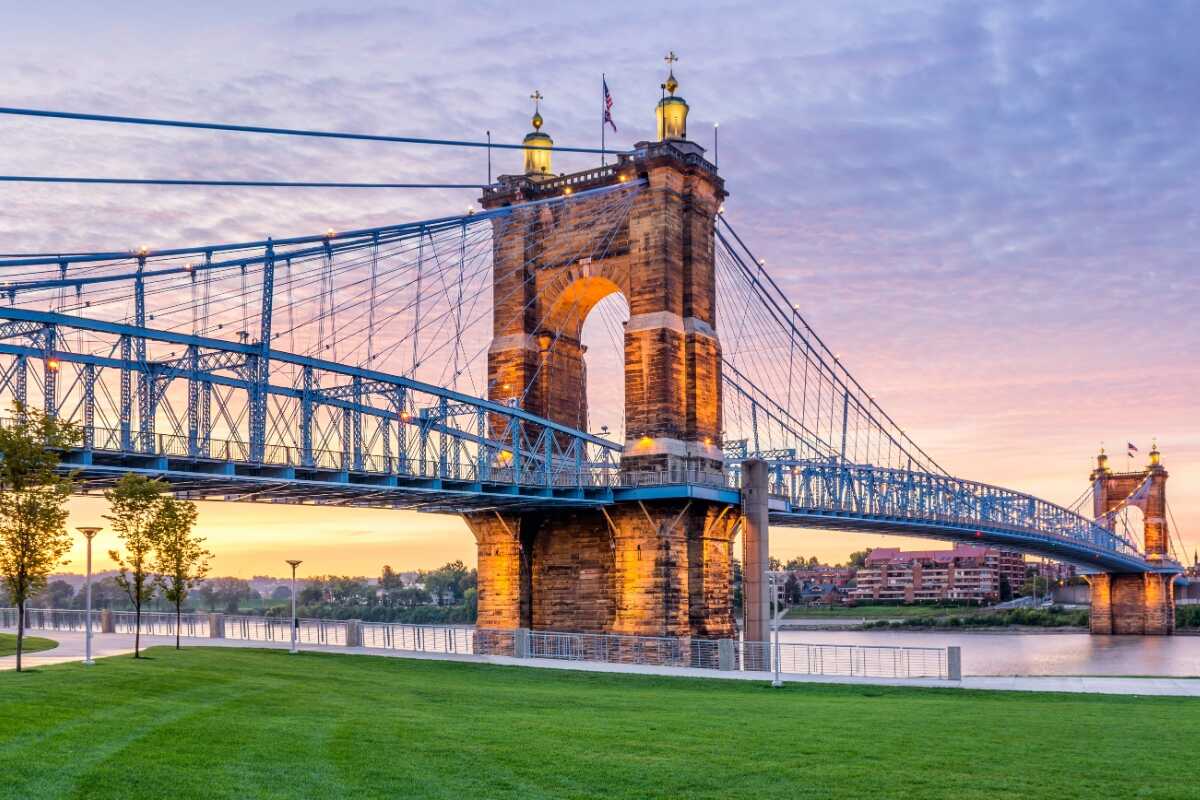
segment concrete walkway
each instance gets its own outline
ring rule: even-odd
[[[1052,692],[1154,696],[1200,697],[1200,679],[1163,678],[1081,677],[969,677],[960,680],[859,678],[783,674],[782,679],[787,683],[839,684],[1036,692]],[[770,682],[770,672],[734,672],[680,667],[565,661],[552,659],[424,653],[359,647],[301,645],[303,651],[491,664],[563,670]],[[30,634],[60,641],[56,649],[25,655],[25,666],[29,668],[84,660],[84,633],[37,630]],[[96,634],[93,639],[93,657],[98,658],[130,654],[133,650],[133,636],[129,634]],[[246,647],[262,649],[288,649],[288,643],[219,639],[184,638],[184,647]],[[173,645],[174,637],[142,635],[143,647]],[[0,670],[15,669],[15,656],[0,658]]]

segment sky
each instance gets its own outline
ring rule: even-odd
[[[528,4],[494,3],[157,2],[24,4],[5,11],[6,45],[0,52],[3,105],[403,135],[517,141],[528,129],[531,91],[541,90],[546,127],[559,144],[598,145],[601,72],[613,93],[617,146],[651,138],[667,50],[680,55],[674,70],[691,108],[690,137],[707,147],[720,122],[720,169],[730,193],[726,214],[815,328],[892,417],[952,474],[1023,490],[1065,504],[1081,494],[1100,442],[1119,455],[1131,441],[1145,453],[1156,436],[1170,477],[1167,496],[1188,551],[1200,544],[1200,321],[1198,80],[1200,76],[1200,5],[1188,2],[839,2],[657,4],[642,2]],[[2,252],[120,249],[260,238],[393,223],[460,212],[478,198],[472,191],[339,191],[37,186],[0,184]],[[2,117],[0,174],[482,183],[487,171],[483,153],[396,145],[315,141]],[[376,574],[384,562],[403,570],[474,558],[473,538],[454,518],[404,513],[204,503],[199,520],[222,575],[283,574],[285,558],[304,558],[302,572]],[[850,551],[902,540],[776,529],[771,552],[843,560]],[[96,501],[75,501],[71,524],[92,523],[103,510]],[[570,171],[594,164],[592,156],[556,154],[555,170]],[[495,172],[519,171],[518,153],[495,155]],[[99,551],[116,544],[102,532]]]

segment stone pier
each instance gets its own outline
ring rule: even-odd
[[[1175,631],[1175,607],[1173,585],[1177,572],[1165,571],[1127,574],[1095,574],[1087,576],[1091,589],[1091,633],[1098,634],[1169,635]],[[1149,464],[1143,471],[1116,474],[1109,468],[1106,454],[1102,450],[1097,459],[1097,466],[1091,474],[1095,519],[1115,531],[1117,515],[1127,507],[1139,508],[1143,513],[1145,554],[1148,560],[1166,565],[1169,557],[1169,532],[1167,527],[1165,488],[1168,474],[1161,463],[1161,455],[1155,445],[1149,454]]]
[[[730,581],[732,544],[741,516],[731,505],[696,501],[619,503],[601,510],[587,509],[551,514],[490,512],[466,515],[466,520],[476,537],[479,551],[479,627],[495,629],[522,628],[658,636],[719,638],[735,635]]]
[[[485,209],[521,206],[493,221],[493,336],[488,355],[489,397],[580,430],[588,426],[587,371],[581,333],[588,314],[607,295],[621,293],[631,312],[623,334],[626,432],[620,471],[628,486],[702,484],[723,486],[721,347],[717,336],[714,224],[726,191],[714,165],[704,159],[704,149],[686,138],[687,103],[673,94],[658,105],[662,140],[640,143],[608,166],[557,176],[551,168],[551,139],[537,110],[526,143],[525,174],[501,176],[480,198]],[[615,505],[548,512],[496,510],[463,515],[478,542],[479,627],[493,629],[534,629],[683,637],[732,637],[732,541],[742,517],[737,506],[680,492],[680,497],[636,493]],[[492,437],[505,442],[504,419],[492,418]],[[576,194],[570,203],[523,205]]]

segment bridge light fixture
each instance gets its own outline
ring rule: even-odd
[[[628,176],[624,174],[620,174],[619,176],[618,174],[618,181],[623,183],[627,181],[628,180]]]
[[[567,186],[569,187],[564,187],[563,192],[564,195],[570,195],[573,191],[572,187]]]
[[[405,422],[408,422],[411,418],[410,412],[406,411],[402,411],[400,414],[400,419]]]
[[[468,216],[474,215],[475,211],[473,205],[469,205],[467,208],[466,212]]]
[[[46,362],[46,369],[50,372],[57,372],[60,370],[61,364],[58,358],[54,357],[50,357]]]
[[[718,210],[718,214],[723,215],[725,212],[725,206],[723,203],[719,206]]]
[[[137,253],[140,257],[144,257],[148,255],[149,249],[147,245],[143,244],[138,249]]]
[[[331,239],[335,237],[335,232],[333,228],[328,228],[325,234],[325,239]]]

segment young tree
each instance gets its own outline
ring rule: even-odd
[[[231,577],[219,577],[212,579],[206,580],[198,593],[209,606],[211,611],[220,606],[228,614],[238,614],[243,600],[250,600],[259,597],[247,580]]]
[[[873,549],[874,548],[866,548],[865,550],[852,552],[849,557],[848,567],[849,566],[861,569],[865,567],[866,560],[870,555]]]
[[[45,587],[33,600],[35,607],[41,607],[57,609],[68,609],[72,607],[72,601],[75,595],[75,591],[71,584],[64,580],[58,579],[50,581]]]
[[[191,532],[197,517],[196,503],[163,495],[159,501],[158,509],[152,524],[155,534],[156,551],[153,569],[157,575],[167,601],[173,604],[176,612],[176,650],[180,649],[180,626],[182,605],[190,590],[205,579],[209,567],[208,560],[213,554],[203,547],[204,538],[193,536]]]
[[[21,671],[26,600],[44,586],[47,578],[71,547],[71,538],[65,527],[68,514],[65,505],[73,487],[70,478],[57,474],[60,451],[78,444],[80,434],[77,428],[69,423],[17,404],[14,408],[14,420],[0,428],[0,579],[18,610],[16,669]]]
[[[104,494],[110,505],[111,514],[106,516],[118,536],[125,544],[125,556],[113,549],[108,555],[119,566],[115,581],[128,595],[134,607],[135,617],[135,658],[140,658],[140,621],[143,604],[153,596],[155,585],[151,572],[151,556],[156,544],[156,524],[162,499],[167,487],[164,482],[129,472]]]

